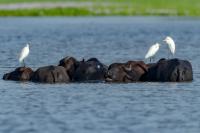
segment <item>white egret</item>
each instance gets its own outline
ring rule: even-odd
[[[22,63],[23,62],[25,68],[25,64],[24,60],[29,54],[29,44],[27,44],[21,51],[19,58],[19,62]]]
[[[161,44],[157,43],[153,45],[149,48],[149,49],[146,55],[145,54],[145,59],[151,58],[150,59],[150,63],[151,61],[151,60],[155,55],[158,51],[160,46],[160,45]]]
[[[173,39],[170,37],[168,36],[162,41],[166,42],[172,55],[174,56],[175,52],[175,43]],[[169,59],[169,54],[168,57]]]

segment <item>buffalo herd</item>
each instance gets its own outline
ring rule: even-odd
[[[58,65],[53,66],[53,65],[41,67],[36,70],[35,71],[28,67],[20,67],[9,73],[4,74],[3,78],[4,80],[23,81],[30,81],[40,83],[60,83],[83,82],[100,82],[115,83],[150,82],[185,82],[193,80],[193,75],[192,66],[190,62],[185,60],[175,59],[161,59],[155,63],[146,64],[142,61],[130,61],[123,63],[113,63],[108,66],[100,62],[97,58],[93,58],[86,60],[79,61],[73,57],[67,57],[60,60]]]

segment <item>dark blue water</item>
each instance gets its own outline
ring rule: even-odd
[[[200,19],[196,18],[141,17],[114,17],[84,18],[61,18],[0,18],[0,76],[20,65],[17,58],[19,52],[26,42],[31,41],[30,54],[26,61],[27,64],[35,69],[40,66],[49,65],[51,64],[56,65],[61,58],[67,56],[73,56],[78,59],[94,57],[99,58],[102,62],[108,65],[113,62],[125,62],[129,60],[143,60],[144,56],[148,49],[153,43],[158,42],[163,44],[156,58],[167,57],[167,46],[162,41],[167,34],[173,37],[177,45],[176,57],[191,61],[194,71],[194,81],[187,83],[144,83],[122,84],[103,84],[105,83],[89,84],[62,84],[50,85],[46,84],[24,83],[0,80],[0,132],[5,133],[64,133],[68,132],[79,133],[106,133],[159,132],[187,133],[192,132],[199,132],[200,128],[200,71],[198,70],[200,66]]]

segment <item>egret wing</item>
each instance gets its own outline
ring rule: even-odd
[[[172,42],[168,45],[171,52],[173,55],[175,52],[175,44],[176,43]]]
[[[19,58],[19,62],[22,62],[24,58],[28,55],[29,51],[27,47],[24,47],[21,52]]]
[[[146,55],[145,54],[145,59],[149,58],[155,55],[158,50],[158,49],[156,45],[152,45],[149,49]]]

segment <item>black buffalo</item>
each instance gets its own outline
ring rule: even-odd
[[[32,81],[34,82],[47,83],[66,83],[70,82],[70,79],[67,73],[66,72],[65,68],[61,66],[45,66],[47,67],[42,67],[37,69],[34,73],[32,77]]]
[[[71,81],[72,79],[74,74],[79,64],[79,60],[78,62],[74,57],[66,57],[62,59],[59,61],[59,66],[63,66],[65,68],[66,72],[70,78]]]
[[[79,62],[76,70],[75,71],[74,75],[73,76],[73,81],[76,82],[82,82],[99,81],[104,81],[105,79],[105,75],[107,70],[107,66],[101,63],[98,59],[94,58],[92,58],[86,61],[83,61],[85,60]]]
[[[177,82],[192,81],[193,79],[193,73],[192,66],[189,62],[185,60],[175,59],[165,60],[167,59],[162,59],[157,62],[157,63],[149,65],[149,67],[148,71],[144,77],[143,81],[149,81],[166,82]]]

